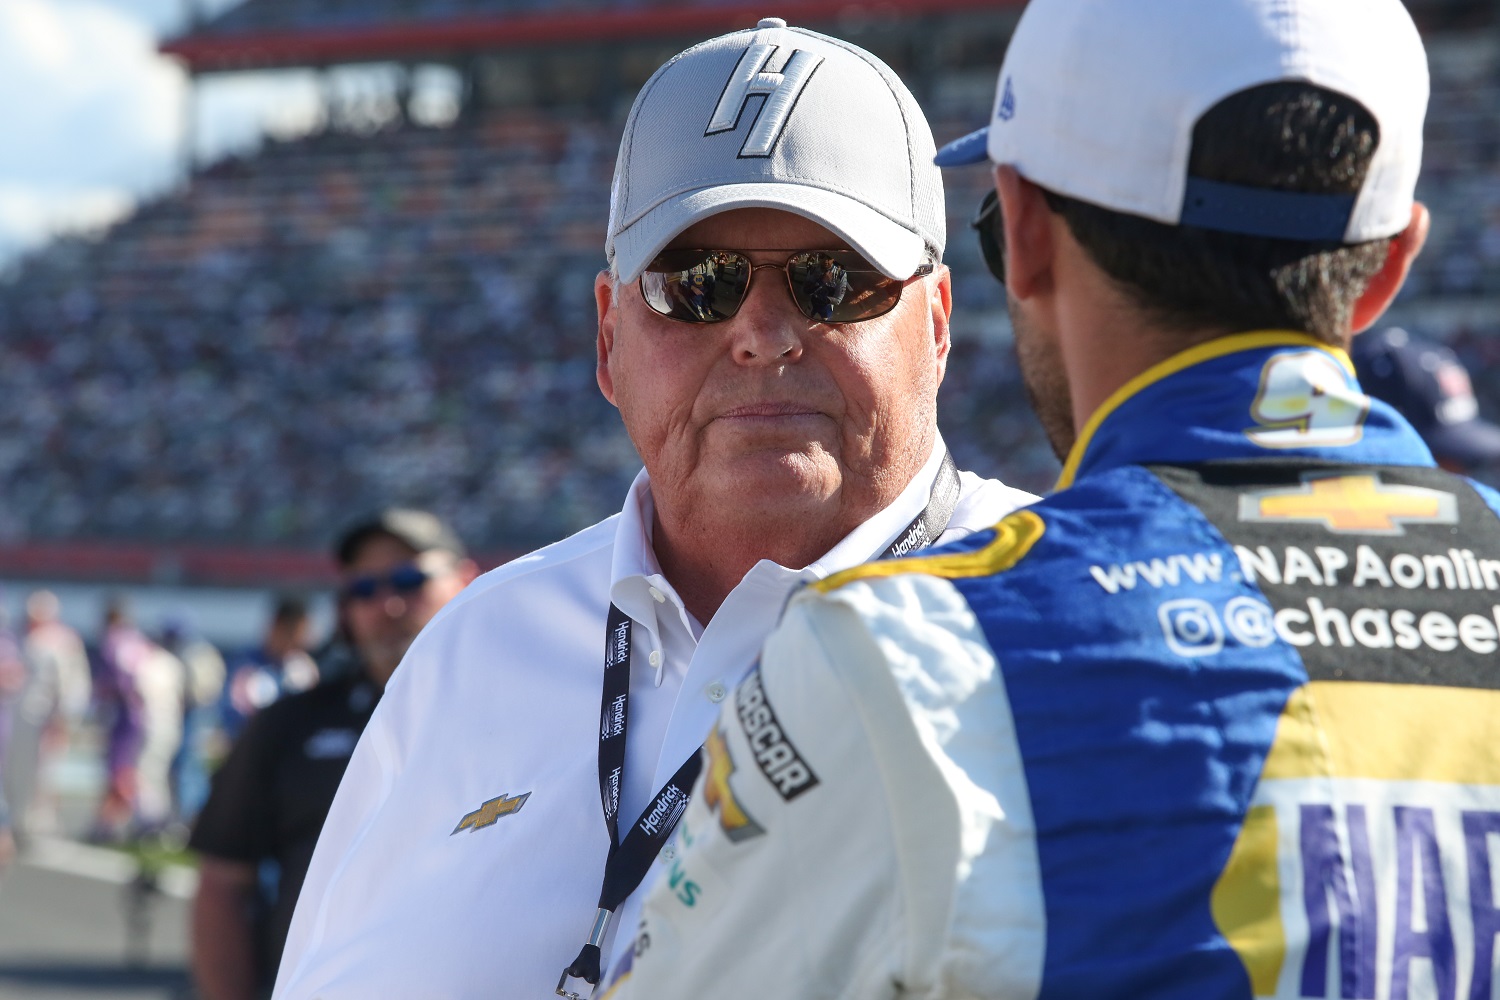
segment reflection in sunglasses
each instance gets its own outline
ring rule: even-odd
[[[804,251],[792,254],[782,264],[754,264],[747,255],[750,251],[706,250],[668,250],[659,255],[641,275],[639,283],[643,299],[655,312],[673,319],[693,323],[715,323],[734,317],[743,303],[755,272],[764,268],[781,269],[786,275],[791,298],[803,316],[826,323],[851,323],[871,319],[889,312],[899,302],[905,282],[886,277],[854,251]],[[913,277],[931,273],[934,265],[928,264],[918,268]]]

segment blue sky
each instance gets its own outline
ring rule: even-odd
[[[190,101],[187,77],[175,63],[156,54],[158,39],[180,30],[187,0],[0,0],[0,92],[10,95],[3,115],[8,139],[0,145],[0,262],[62,230],[99,227],[127,213],[137,198],[165,190],[182,176],[187,109],[194,107],[198,154],[209,157],[253,143],[266,127],[291,131],[316,111],[316,92],[307,74],[256,74],[216,79],[200,87]],[[194,0],[211,12],[231,5],[238,0]]]

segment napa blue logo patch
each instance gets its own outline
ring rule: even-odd
[[[997,112],[997,118],[1002,121],[1010,121],[1016,114],[1016,101],[1011,78],[1007,77],[1004,82],[1002,95]]]

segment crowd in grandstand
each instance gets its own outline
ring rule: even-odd
[[[593,282],[607,207],[610,161],[601,124],[541,125],[526,116],[503,116],[451,130],[401,128],[373,138],[331,134],[269,147],[260,155],[224,162],[193,178],[191,190],[149,206],[100,241],[70,241],[27,263],[1,297],[0,421],[24,447],[0,457],[0,474],[10,487],[3,528],[9,535],[320,540],[352,511],[392,501],[436,505],[473,537],[540,539],[564,523],[584,523],[625,492],[634,458],[611,410],[594,389]]]
[[[20,263],[0,288],[0,538],[170,539],[319,545],[354,512],[396,502],[432,509],[481,546],[517,548],[557,538],[616,510],[639,464],[618,420],[595,386],[593,277],[600,266],[618,122],[508,110],[466,114],[448,128],[396,123],[374,134],[325,131],[215,164],[100,237],[66,239]],[[1423,197],[1435,208],[1434,240],[1412,283],[1409,301],[1500,297],[1500,139],[1486,123],[1500,117],[1500,66],[1490,48],[1485,58],[1434,59],[1436,78]],[[1002,293],[984,273],[967,222],[989,177],[977,169],[949,172],[949,263],[954,267],[958,338],[941,398],[942,427],[961,465],[1032,490],[1046,490],[1058,468],[1026,406],[1017,371],[1000,352],[979,350],[974,338],[1004,329]],[[1485,407],[1500,404],[1500,329],[1458,330],[1455,347],[1472,368]],[[970,108],[935,123],[940,141],[975,115]]]

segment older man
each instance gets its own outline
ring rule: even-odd
[[[617,516],[483,577],[417,641],[357,752],[314,858],[278,980],[278,998],[542,996],[588,989],[616,938],[612,914],[675,849],[670,839],[720,703],[744,674],[791,588],[874,557],[981,530],[1030,497],[955,470],[935,426],[935,398],[949,352],[950,280],[940,261],[946,233],[931,134],[912,96],[888,68],[857,47],[772,20],[694,47],[667,63],[644,87],[628,120],[618,160],[607,248],[611,269],[596,282],[600,388],[617,407],[646,467]],[[815,299],[807,279],[831,260],[848,280],[842,296]],[[786,747],[770,747],[789,796],[811,783]]]
[[[1438,469],[1412,424],[1360,387],[1346,349],[1394,299],[1427,234],[1428,213],[1415,199],[1429,77],[1420,36],[1400,0],[1030,0],[1007,51],[988,132],[949,152],[954,161],[991,159],[997,188],[978,221],[990,266],[1006,283],[1024,376],[1065,471],[1058,492],[969,540],[913,558],[866,565],[804,589],[766,644],[761,667],[725,705],[699,795],[681,821],[676,896],[661,882],[649,893],[636,964],[614,998],[1135,998],[1493,997],[1500,904],[1494,877],[1500,822],[1500,493]],[[760,759],[771,722],[821,784],[789,802]]]

